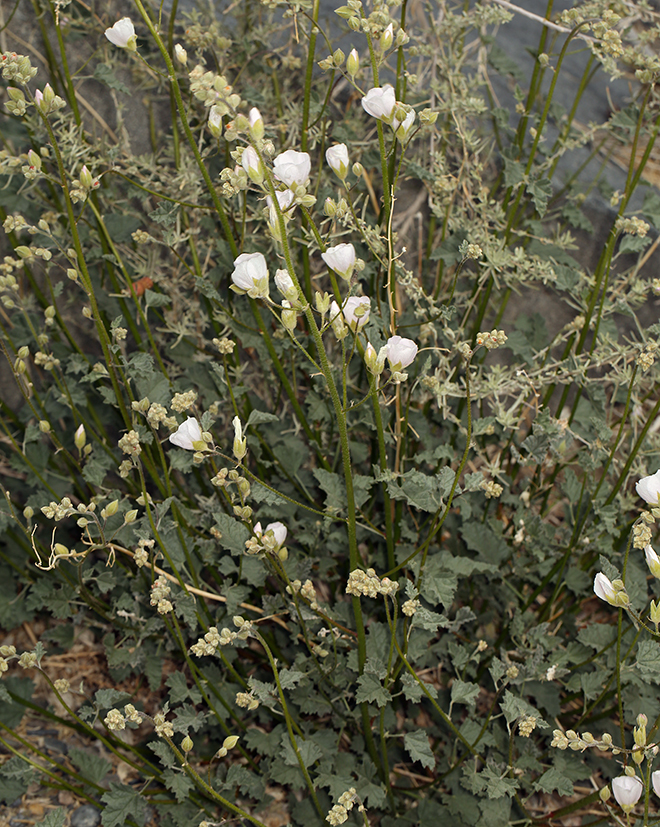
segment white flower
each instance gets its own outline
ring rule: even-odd
[[[210,131],[214,137],[219,137],[221,133],[222,123],[222,114],[221,110],[216,104],[210,107],[208,119],[208,126]]]
[[[345,179],[348,173],[349,161],[348,151],[345,144],[341,143],[331,147],[326,150],[326,160],[329,165],[342,181]]]
[[[290,301],[298,299],[298,294],[292,279],[287,270],[281,269],[277,269],[275,276],[275,283],[280,293]]]
[[[355,331],[363,327],[366,323],[369,317],[370,309],[370,299],[365,296],[359,297],[353,296],[346,299],[342,305],[342,312],[345,322],[351,330]]]
[[[243,435],[242,425],[239,417],[236,415],[232,421],[235,433],[233,444],[233,450],[234,454],[239,461],[243,459],[247,452],[247,444],[246,439]]]
[[[400,371],[409,366],[413,361],[417,355],[418,347],[416,343],[412,340],[395,335],[387,340],[387,357],[392,371]]]
[[[336,337],[340,340],[346,337],[348,333],[341,311],[337,302],[333,300],[330,305],[329,310],[329,321],[332,327]]]
[[[644,477],[636,483],[636,490],[639,496],[643,498],[648,503],[654,505],[658,504],[660,496],[660,469],[655,474]]]
[[[115,23],[112,27],[105,30],[105,36],[115,46],[133,51],[137,51],[136,36],[134,26],[130,18],[124,17]]]
[[[395,93],[394,89],[389,83],[381,87],[374,87],[367,92],[367,95],[362,98],[362,105],[365,111],[374,117],[389,123],[391,122],[392,117],[396,103]]]
[[[202,439],[202,432],[199,424],[194,417],[188,417],[187,420],[178,427],[177,431],[170,435],[169,440],[171,443],[186,450],[196,450],[194,443],[201,443],[205,445]]]
[[[286,540],[287,534],[287,527],[279,521],[266,525],[266,529],[262,531],[260,523],[257,523],[254,528],[254,534],[262,541],[271,531],[274,543],[277,548],[281,547]]]
[[[259,110],[255,107],[252,107],[248,115],[249,130],[252,137],[256,140],[263,138],[264,132],[264,123]]]
[[[241,294],[247,293],[252,298],[266,298],[269,294],[268,280],[269,276],[265,257],[260,253],[243,253],[234,260],[234,270],[231,277],[233,282],[232,289]]]
[[[639,778],[632,776],[623,775],[613,779],[611,783],[612,791],[616,800],[626,813],[630,812],[638,802],[643,792],[643,785]]]
[[[243,168],[253,182],[258,185],[262,183],[264,176],[263,166],[259,157],[256,151],[252,146],[247,146],[242,154],[241,163]]]
[[[294,193],[289,189],[281,191],[276,191],[276,196],[279,207],[282,212],[287,212],[292,203],[294,198]],[[271,221],[277,220],[277,212],[274,207],[273,199],[267,195],[266,200],[267,205],[269,208]]]
[[[622,607],[628,605],[629,599],[622,581],[618,580],[612,582],[601,572],[595,575],[594,584],[594,593],[601,599],[613,606]]]
[[[616,593],[611,582],[603,573],[599,572],[595,577],[593,586],[595,594],[601,599],[615,606]]]
[[[406,116],[404,120],[400,124],[397,118],[394,118],[392,126],[395,132],[397,138],[402,144],[406,141],[413,127],[415,119],[415,113],[412,109]]]
[[[279,215],[271,196],[267,196],[266,201],[269,211],[269,220],[268,222],[270,231],[274,238],[281,241],[281,234],[279,220]],[[280,211],[284,214],[285,223],[289,219],[293,211],[290,207],[294,199],[294,193],[289,189],[275,192]]]
[[[654,792],[660,797],[660,771],[654,771],[651,776],[651,779]]]
[[[650,571],[653,576],[660,579],[660,559],[650,544],[645,547],[645,555],[647,564]]]
[[[329,247],[321,256],[323,260],[329,268],[333,270],[344,279],[350,280],[355,266],[356,256],[354,246],[350,243],[342,243],[333,247]]]
[[[305,152],[299,152],[290,149],[276,156],[274,160],[273,173],[277,179],[283,182],[289,187],[295,184],[301,185],[305,184],[309,177],[311,169],[311,160],[309,154]]]

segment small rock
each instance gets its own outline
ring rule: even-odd
[[[68,745],[60,739],[49,737],[44,738],[44,745],[49,751],[64,754],[68,754]]]
[[[76,809],[72,815],[70,821],[71,827],[98,827],[101,821],[101,813],[97,808],[91,805],[87,804]]]

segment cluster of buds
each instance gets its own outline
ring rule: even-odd
[[[237,693],[235,700],[236,704],[241,708],[247,709],[249,711],[253,711],[259,707],[259,701],[255,696],[253,690],[248,693],[242,692]]]
[[[286,587],[286,592],[292,595],[298,594],[304,598],[309,604],[311,609],[315,611],[319,608],[315,588],[311,580],[307,579],[304,583],[297,579],[291,582],[291,584]]]
[[[633,525],[633,548],[645,549],[651,543],[652,537],[651,529],[649,523],[653,524],[654,520],[653,515],[648,512],[644,512],[640,520]]]
[[[139,440],[139,435],[135,430],[131,430],[118,440],[118,446],[123,452],[131,457],[136,458],[142,451]]]
[[[41,508],[42,513],[49,519],[53,519],[59,521],[80,511],[95,510],[96,506],[93,502],[89,506],[79,505],[77,509],[73,507],[71,500],[67,497],[63,497],[59,503],[51,501],[49,505]]]
[[[199,638],[196,644],[195,644],[190,647],[190,651],[198,657],[213,655],[220,644],[221,637],[216,626],[211,626],[203,638]]]
[[[7,671],[9,667],[8,660],[16,658],[16,648],[12,645],[2,645],[0,648],[0,675]]]
[[[501,495],[503,491],[503,487],[499,484],[491,480],[483,480],[480,485],[480,487],[484,492],[487,499],[493,498],[497,498]]]
[[[136,565],[140,568],[148,563],[149,551],[155,546],[155,541],[152,537],[148,539],[144,538],[140,538],[138,545],[134,553],[134,560]]]
[[[153,719],[155,731],[159,737],[167,737],[171,738],[174,734],[173,726],[170,722],[166,721],[164,713],[157,713]]]
[[[114,709],[109,710],[104,722],[108,729],[114,731],[120,731],[125,729],[127,723],[135,725],[140,725],[143,719],[143,713],[140,713],[131,703],[124,706],[124,712]]]
[[[229,736],[224,739],[222,747],[219,749],[215,755],[215,758],[221,758],[227,755],[228,751],[234,748],[238,742],[240,736]]]
[[[45,261],[49,261],[52,257],[51,251],[45,248],[35,245],[19,245],[13,250],[21,260],[32,260],[37,257],[42,259]]]
[[[574,731],[570,729],[565,732],[557,729],[553,731],[553,739],[550,745],[561,750],[570,749],[574,751],[583,751],[588,748],[594,747],[601,751],[611,751],[613,755],[618,755],[621,751],[613,746],[613,740],[611,735],[607,733],[603,734],[600,739],[595,738],[590,732],[583,732],[581,736]]]
[[[24,86],[37,74],[37,69],[31,66],[29,58],[23,55],[19,55],[15,52],[3,52],[0,56],[0,67],[2,67],[2,75],[5,80],[15,81]]]
[[[34,103],[36,108],[45,116],[52,114],[65,107],[66,103],[60,96],[55,93],[48,82],[42,91],[37,89],[34,94]]]
[[[166,578],[161,575],[154,582],[151,587],[151,591],[150,604],[156,607],[159,614],[168,614],[173,610],[173,606],[168,598],[171,592],[171,589]]]
[[[241,102],[240,96],[234,93],[232,87],[228,83],[225,77],[210,71],[204,72],[202,65],[198,65],[189,72],[190,90],[196,99],[202,101],[203,105],[208,108],[215,107],[220,117],[234,113]]]
[[[648,342],[638,356],[636,360],[643,372],[647,371],[654,363],[658,346],[656,342]]]
[[[233,622],[239,631],[235,632],[225,627],[220,631],[215,627],[211,627],[204,637],[199,639],[189,650],[198,656],[212,655],[218,646],[223,646],[235,643],[237,641],[245,641],[252,634],[253,624],[240,616],[233,616]]]
[[[348,203],[343,197],[336,201],[329,197],[324,200],[323,211],[326,216],[330,218],[335,218],[341,221],[346,217],[350,210]],[[354,174],[358,175],[362,174],[362,166],[358,164],[354,164],[352,169],[353,169]]]
[[[337,804],[333,806],[326,817],[326,821],[334,827],[343,824],[348,818],[348,814],[359,801],[355,787],[351,787],[348,791],[344,792],[339,798]],[[364,806],[360,803],[358,807],[358,812],[364,812]]]
[[[495,349],[505,344],[507,340],[507,336],[503,330],[492,329],[492,331],[478,332],[476,340],[477,344],[485,347],[489,350]]]
[[[615,229],[619,232],[642,237],[646,236],[650,227],[648,223],[636,217],[628,218],[620,217],[616,220]]]
[[[267,554],[276,555],[283,563],[288,557],[288,551],[284,545],[287,535],[287,529],[285,525],[278,521],[267,525],[263,531],[260,522],[255,525],[253,531],[253,537],[246,541],[246,553],[251,555],[262,554]]]
[[[365,571],[359,569],[355,569],[350,573],[345,593],[359,597],[363,595],[369,597],[374,598],[380,595],[389,596],[393,597],[399,588],[397,583],[389,578],[385,577],[381,580],[377,575],[374,569],[370,568]]]
[[[535,716],[523,715],[518,721],[518,731],[521,736],[528,738],[536,727],[537,723],[537,717]]]
[[[100,187],[100,179],[92,175],[84,164],[80,171],[79,176],[72,181],[71,187],[69,193],[73,203],[82,202],[86,201],[90,193]]]

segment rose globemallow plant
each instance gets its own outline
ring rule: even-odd
[[[410,365],[416,357],[418,350],[417,344],[412,340],[396,335],[389,338],[386,345],[387,349],[387,359],[390,365],[391,371],[401,371]]]
[[[396,98],[394,88],[389,84],[385,84],[384,86],[371,88],[362,99],[362,105],[364,110],[370,115],[389,124],[392,123],[393,115],[396,104]]]
[[[207,444],[203,441],[201,428],[195,417],[188,417],[186,421],[180,425],[176,431],[169,436],[169,441],[173,444],[183,449],[191,451],[200,450],[204,448]]]
[[[240,294],[246,294],[252,298],[267,298],[269,294],[269,276],[265,256],[261,253],[243,253],[234,260],[234,270],[231,276],[232,282],[231,289]]]
[[[133,51],[137,51],[137,38],[133,24],[130,18],[124,17],[119,20],[111,27],[106,29],[104,33],[106,38],[114,45],[118,47]]]
[[[325,252],[320,255],[327,266],[348,282],[350,281],[355,267],[356,259],[355,247],[350,243],[340,243],[342,244],[327,248]]]
[[[350,162],[346,145],[342,143],[330,147],[326,151],[326,161],[331,168],[342,181],[347,177]]]
[[[652,505],[658,505],[660,498],[660,469],[655,474],[644,477],[636,483],[636,490],[639,496],[643,498],[648,503]]]
[[[273,173],[276,178],[284,183],[289,187],[296,185],[304,185],[309,178],[311,167],[311,158],[307,152],[299,152],[295,150],[289,149],[275,157],[273,164]]]
[[[638,802],[642,794],[644,788],[640,779],[635,776],[622,775],[613,779],[611,783],[612,791],[617,802],[621,806],[625,813],[630,813]]]
[[[342,304],[341,310],[336,301],[331,302],[329,313],[331,320],[335,321],[339,327],[344,323],[354,332],[360,329],[367,323],[370,313],[370,298],[363,296],[361,297],[353,296],[346,299]],[[337,326],[334,331],[337,333]]]

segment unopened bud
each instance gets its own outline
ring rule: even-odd
[[[74,437],[74,444],[78,450],[82,450],[86,443],[86,434],[85,429],[83,424],[81,424],[76,431]]]
[[[192,750],[194,745],[192,740],[189,735],[186,735],[184,739],[182,740],[181,745],[182,749],[186,754]]]
[[[346,70],[349,76],[353,79],[358,72],[360,63],[359,59],[359,55],[356,49],[352,49],[348,56],[346,64]]]
[[[124,516],[124,523],[129,524],[135,521],[138,515],[138,509],[133,509],[126,512]]]
[[[223,742],[223,747],[228,750],[233,749],[236,745],[240,737],[235,735],[233,736],[228,736]]]

